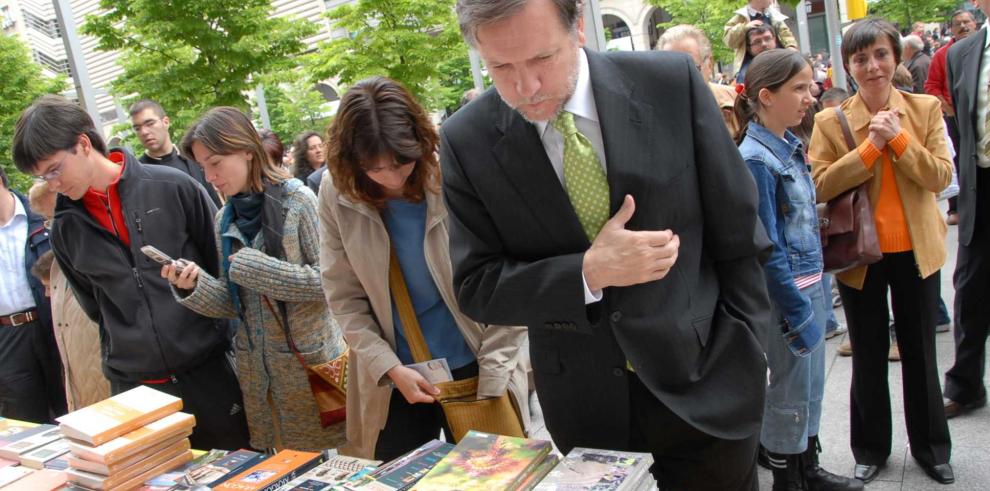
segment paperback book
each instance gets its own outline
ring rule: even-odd
[[[547,441],[490,434],[476,431],[469,431],[467,435],[412,488],[417,491],[464,490],[475,489],[512,491],[520,487],[544,460],[552,449],[551,443]]]
[[[178,411],[182,408],[182,399],[144,386],[139,386],[135,388],[68,414],[57,419],[63,434],[69,438],[94,446],[100,445]]]
[[[71,466],[67,471],[72,481],[87,487],[95,489],[113,489],[121,487],[125,484],[133,481],[141,475],[141,479],[137,481],[138,486],[148,478],[178,466],[178,464],[154,473],[148,473],[153,469],[157,469],[162,465],[189,454],[190,446],[188,439],[183,439],[172,446],[128,467],[109,475],[104,475],[85,471]],[[187,462],[190,458],[181,463]]]
[[[638,489],[644,480],[653,480],[648,471],[653,462],[651,454],[582,448],[575,448],[534,488],[538,491],[574,491],[581,490],[604,491],[622,491]]]
[[[180,439],[191,435],[195,422],[194,416],[186,413],[176,412],[128,433],[96,446],[70,441],[69,448],[73,456],[93,462],[110,465],[125,459],[161,441]]]
[[[246,470],[244,470],[212,489],[219,491],[273,491],[325,461],[327,456],[323,453],[283,450]]]
[[[45,469],[34,471],[20,479],[7,486],[3,487],[3,491],[53,491],[63,489],[67,481],[67,477],[65,471],[60,471]]]
[[[116,460],[109,464],[86,460],[70,454],[68,458],[69,465],[76,469],[107,476],[119,473],[159,453],[173,448],[181,442],[187,441],[187,435],[180,434],[179,436],[174,437],[158,442],[129,456]]]
[[[455,445],[437,440],[432,440],[418,448],[386,464],[362,478],[344,485],[345,489],[365,491],[403,491],[409,489],[453,449]]]
[[[48,462],[66,454],[68,451],[68,443],[64,438],[60,438],[50,443],[23,454],[20,459],[21,465],[35,469],[40,469],[45,468]]]
[[[338,455],[329,456],[328,460],[279,488],[279,491],[324,491],[351,482],[355,475],[363,472],[370,473],[380,465],[382,461],[376,461]]]
[[[23,437],[0,448],[0,458],[4,458],[10,460],[20,461],[21,456],[31,451],[62,438],[58,428],[52,425],[39,425],[39,426],[20,433]]]

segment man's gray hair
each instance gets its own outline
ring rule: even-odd
[[[699,46],[701,57],[703,61],[711,57],[712,53],[711,43],[703,31],[695,26],[686,24],[682,24],[667,29],[659,39],[656,45],[656,49],[662,51],[670,50],[670,46],[686,39],[694,39]]]
[[[504,20],[518,13],[531,0],[457,0],[455,8],[461,32],[464,39],[470,46],[477,47],[477,29],[481,26]],[[551,0],[557,9],[559,19],[567,31],[572,31],[582,14],[584,4],[584,0]]]
[[[902,47],[906,48],[910,48],[915,51],[922,51],[924,48],[924,42],[919,36],[915,35],[909,35],[902,38]]]

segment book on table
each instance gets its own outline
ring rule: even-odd
[[[482,490],[499,490],[512,491],[518,488],[543,461],[552,450],[552,444],[547,441],[490,434],[472,430],[411,489],[416,491],[463,490],[473,489]]]
[[[604,491],[617,491],[638,490],[644,481],[653,481],[648,471],[654,460],[652,454],[583,448],[574,448],[534,489],[538,491],[566,491],[588,489]]]
[[[360,479],[344,484],[345,489],[359,491],[403,491],[409,489],[454,448],[453,444],[436,440],[432,440],[400,457],[387,463]]]
[[[68,458],[69,465],[74,469],[107,476],[118,474],[160,453],[174,449],[178,445],[187,440],[192,430],[188,430],[182,434],[157,442],[124,458],[118,459],[109,464],[90,461],[70,454]]]
[[[3,491],[51,491],[60,490],[64,488],[67,482],[66,472],[47,469],[41,469],[33,472],[7,486],[3,486]]]
[[[147,479],[180,466],[192,460],[193,454],[189,447],[188,440],[183,440],[180,446],[135,465],[124,473],[112,476],[105,476],[75,469],[71,467],[66,471],[70,482],[89,489],[104,491],[132,490],[141,486]]]
[[[196,457],[191,461],[177,468],[153,477],[145,481],[139,491],[159,491],[188,490],[198,486],[205,486],[207,482],[197,483],[195,479],[190,477],[196,471],[228,455],[230,452],[225,450],[215,449]]]
[[[94,446],[100,445],[181,410],[182,399],[144,386],[140,386],[55,419],[60,423],[61,432],[67,437]]]
[[[24,432],[38,427],[38,424],[9,419],[0,419],[0,448],[10,443],[26,436],[21,434]]]
[[[92,462],[101,463],[108,466],[125,459],[161,441],[182,438],[191,435],[192,429],[195,425],[195,419],[193,415],[181,412],[175,412],[111,440],[96,446],[73,441],[69,441],[69,449],[73,456]]]
[[[64,438],[60,438],[48,444],[37,448],[21,455],[20,459],[21,465],[31,468],[38,469],[44,468],[48,462],[68,453],[68,443]]]
[[[552,453],[545,457],[543,461],[525,478],[516,489],[518,491],[532,491],[549,473],[559,462],[559,458],[556,454]]]
[[[18,433],[24,436],[15,441],[9,443],[0,448],[0,458],[20,461],[21,456],[31,451],[53,442],[61,438],[61,434],[57,426],[51,425],[40,425],[29,430]]]
[[[5,487],[10,484],[34,472],[34,470],[20,466],[12,466],[8,467],[0,468],[0,488]]]
[[[376,461],[338,455],[332,455],[324,462],[284,485],[277,491],[322,491],[341,486],[353,479],[355,475],[364,472],[365,474],[371,472],[380,465],[382,461]]]
[[[240,472],[229,479],[212,488],[217,491],[274,491],[295,478],[315,467],[326,460],[326,454],[319,452],[308,452],[289,450],[283,450],[255,465]]]

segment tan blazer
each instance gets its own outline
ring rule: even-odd
[[[947,146],[939,101],[932,96],[909,94],[892,89],[887,107],[901,109],[900,125],[910,135],[910,143],[899,159],[891,152],[896,183],[900,195],[916,261],[920,274],[924,278],[939,270],[945,261],[944,241],[947,228],[936,203],[936,195],[948,186],[951,180],[953,166]],[[809,148],[818,202],[825,202],[850,189],[868,181],[871,204],[875,208],[881,184],[879,162],[868,170],[857,149],[849,150],[845,144],[840,125],[833,110],[824,110],[816,115],[814,128]],[[868,138],[871,114],[859,94],[844,101],[840,108],[847,117],[855,141],[860,144]],[[839,281],[853,288],[862,289],[867,267],[860,267],[838,274]]]
[[[401,363],[395,353],[395,336],[388,283],[389,261],[389,237],[378,211],[363,203],[357,203],[338,193],[329,174],[324,174],[319,194],[320,236],[320,260],[323,286],[330,309],[342,329],[350,351],[347,406],[347,430],[348,444],[342,453],[367,458],[373,457],[378,436],[386,421],[392,388],[385,372]],[[527,352],[523,349],[527,335],[526,327],[517,326],[485,326],[471,320],[458,309],[453,288],[452,270],[448,246],[447,212],[440,195],[427,192],[427,212],[424,250],[429,270],[469,347],[477,356],[480,370],[478,395],[487,397],[503,395],[507,389],[522,413],[524,424],[529,422],[527,377],[525,371]]]
[[[110,384],[103,374],[99,328],[82,310],[68,284],[66,278],[57,262],[53,262],[50,274],[52,322],[59,353],[64,369],[65,387],[69,411],[74,411],[101,401],[110,397]]]

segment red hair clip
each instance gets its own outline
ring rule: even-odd
[[[737,95],[742,94],[745,90],[745,85],[743,84],[737,84],[735,87],[735,91]]]

